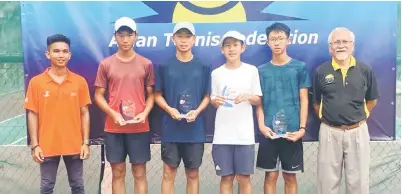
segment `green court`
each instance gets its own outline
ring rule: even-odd
[[[26,129],[26,118],[25,114],[21,114],[23,115],[18,115],[8,119],[1,121],[0,122],[0,141],[1,145],[26,145],[27,136]]]

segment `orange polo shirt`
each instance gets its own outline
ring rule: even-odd
[[[26,95],[24,106],[25,109],[30,110],[38,114],[39,127],[38,134],[38,142],[43,151],[44,157],[63,155],[72,155],[79,154],[83,141],[83,137],[81,123],[81,117],[80,108],[85,106],[91,103],[88,86],[86,80],[82,77],[68,70],[65,80],[60,84],[56,83],[48,74],[49,68],[44,72],[34,77],[30,80]]]

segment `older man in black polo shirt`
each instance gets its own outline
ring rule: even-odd
[[[343,170],[344,168],[346,185],[346,194],[369,194],[369,184],[370,138],[366,121],[370,112],[374,107],[379,97],[375,75],[370,66],[356,60],[352,55],[354,51],[354,33],[345,28],[340,27],[334,29],[328,37],[329,51],[333,59],[318,67],[314,79],[313,88],[314,92],[313,101],[313,105],[316,112],[322,120],[319,135],[318,171],[317,194],[338,194]]]

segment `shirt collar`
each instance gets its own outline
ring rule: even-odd
[[[50,67],[46,69],[43,73],[44,77],[45,75],[46,83],[52,82],[50,81],[53,81],[53,79],[49,74]],[[65,80],[65,81],[72,82],[71,73],[69,69],[67,67],[67,74]]]
[[[336,59],[332,59],[332,66],[336,72],[338,70],[341,68],[338,63],[334,60]],[[350,66],[348,67],[356,66],[356,59],[352,56],[351,55],[350,62]]]

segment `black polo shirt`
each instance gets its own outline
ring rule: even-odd
[[[333,64],[332,60],[320,65],[317,69],[314,77],[313,90],[313,103],[321,104],[320,109],[320,116],[332,125],[352,125],[366,118],[367,116],[365,110],[365,101],[377,99],[379,95],[377,87],[377,83],[375,75],[370,66],[355,60],[352,56],[350,67],[345,75],[345,81],[340,68]]]

